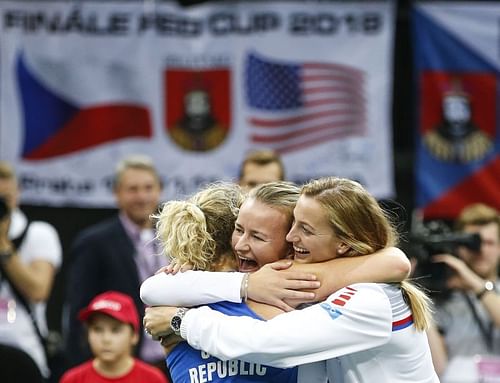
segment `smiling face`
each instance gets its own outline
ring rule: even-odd
[[[135,168],[127,168],[121,175],[115,187],[114,192],[118,207],[126,214],[128,218],[140,227],[147,227],[151,224],[150,215],[156,211],[161,197],[161,187],[160,182],[154,173],[148,170]]]
[[[262,266],[268,263],[284,258],[290,254],[290,247],[285,238],[289,228],[289,220],[287,214],[278,208],[267,205],[253,198],[249,198],[242,205],[235,225],[235,229],[232,236],[232,244],[239,262],[239,271],[244,272],[252,272],[257,270]]]
[[[301,263],[312,263],[321,262],[332,259],[345,254],[349,248],[335,234],[322,207],[315,199],[302,195],[299,199],[294,210],[294,223],[291,229],[287,235],[286,239],[293,244],[294,254],[295,261]]]

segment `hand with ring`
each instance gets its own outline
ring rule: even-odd
[[[159,340],[160,337],[164,337],[174,333],[170,326],[170,321],[172,316],[176,313],[177,309],[176,307],[160,306],[155,307],[150,307],[146,308],[145,313],[143,320],[143,324],[146,331],[149,334],[156,340]]]
[[[172,333],[171,335],[165,336],[160,337],[160,342],[164,349],[166,355],[179,343],[185,341],[184,339],[179,336]]]

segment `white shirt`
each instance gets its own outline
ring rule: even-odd
[[[384,382],[391,383],[434,383],[440,382],[433,368],[429,346],[425,332],[417,332],[411,319],[411,314],[397,286],[378,284],[356,284],[339,290],[322,303],[304,309],[282,314],[265,322],[246,317],[229,317],[205,307],[189,310],[182,321],[181,334],[195,348],[204,350],[221,359],[237,359],[279,367],[287,367],[315,362],[309,369],[310,378],[302,381],[319,381],[326,374],[331,382],[340,383]]]
[[[0,343],[20,348],[29,354],[36,362],[44,376],[48,376],[48,370],[44,352],[27,311],[16,301],[7,282],[2,282],[0,286]],[[24,263],[29,263],[36,260],[43,260],[52,264],[55,269],[59,268],[62,261],[62,250],[58,235],[54,227],[45,222],[33,221],[30,225],[18,253]],[[27,225],[27,219],[20,210],[16,210],[12,213],[9,231],[9,238],[15,238],[19,236]],[[46,301],[32,304],[33,311],[42,334],[47,333],[47,326],[45,313],[46,307]]]

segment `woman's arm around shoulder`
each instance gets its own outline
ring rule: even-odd
[[[411,266],[409,261],[404,252],[395,247],[388,247],[371,254],[362,256],[346,257],[338,258],[321,263],[311,264],[294,264],[291,269],[306,272],[314,273],[321,283],[321,287],[315,290],[317,300],[322,300],[332,293],[343,287],[356,283],[370,283],[399,282],[405,279],[409,275]]]
[[[279,367],[286,367],[328,359],[376,347],[386,343],[390,339],[392,328],[392,313],[388,299],[381,287],[375,284],[358,284],[343,289],[331,295],[325,301],[302,310],[297,310],[279,315],[268,321],[262,321],[247,317],[226,316],[207,307],[189,310],[184,317],[181,327],[181,334],[192,347],[203,350],[221,359],[237,359]]]
[[[245,273],[233,272],[217,272],[195,271],[188,271],[175,274],[168,274],[164,272],[159,273],[150,277],[143,282],[140,288],[140,296],[142,300],[146,305],[155,306],[165,305],[170,306],[184,306],[188,307],[222,301],[241,302],[240,289]]]

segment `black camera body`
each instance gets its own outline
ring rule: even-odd
[[[0,195],[0,220],[3,220],[6,216],[10,214],[10,210],[7,203],[5,198],[4,197]]]
[[[432,256],[439,254],[450,254],[456,256],[456,251],[458,247],[465,247],[472,251],[479,251],[481,247],[481,238],[479,234],[475,233],[452,232],[446,225],[438,221],[434,221],[411,237],[411,252],[417,261],[417,266],[414,272],[414,276],[421,285],[428,290],[429,294],[439,298],[446,298],[450,291],[446,288],[446,283],[449,277],[453,274],[453,270],[444,263],[436,263],[431,260]]]

